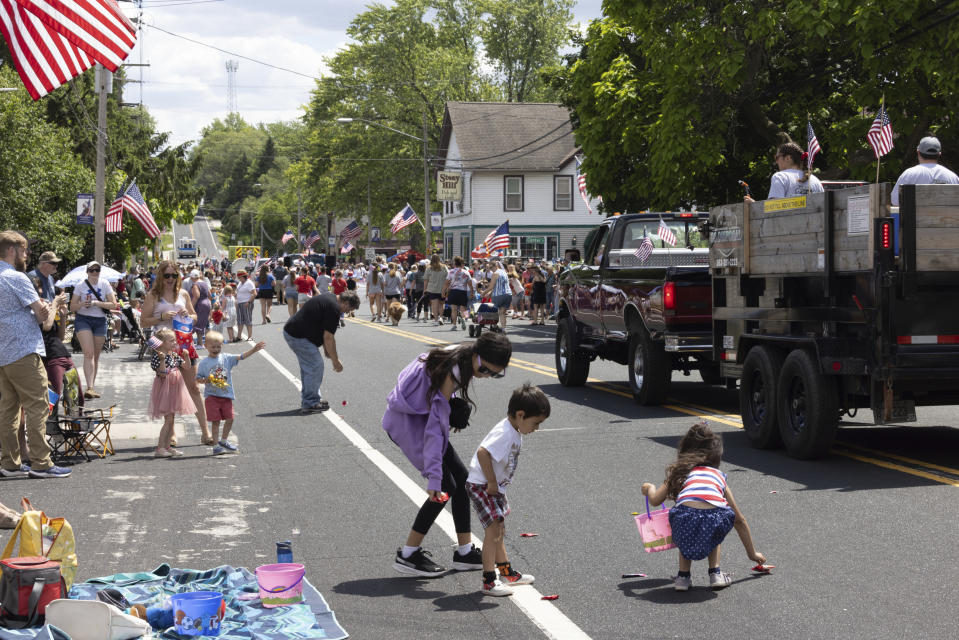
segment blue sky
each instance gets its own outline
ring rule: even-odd
[[[165,33],[160,29],[246,56],[310,75],[322,75],[325,71],[323,61],[347,42],[346,28],[355,15],[364,10],[369,0],[221,0],[143,0],[143,23],[159,28],[144,28],[139,42],[127,62],[150,64],[146,67],[128,67],[128,78],[144,82],[126,85],[124,100],[130,103],[142,101],[156,120],[159,130],[171,133],[170,143],[175,145],[199,137],[200,129],[214,119],[227,115],[227,75],[225,64],[231,56]],[[313,80],[240,59],[236,82],[238,110],[247,121],[255,123],[291,119],[302,114],[301,106],[308,102]],[[582,23],[601,16],[601,0],[578,0],[573,10],[575,19]],[[129,1],[120,1],[128,16],[136,13]]]

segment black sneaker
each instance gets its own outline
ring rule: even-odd
[[[454,570],[461,571],[481,570],[483,566],[482,561],[482,551],[473,544],[471,550],[465,554],[460,554],[457,549],[453,555],[453,562],[452,566]]]
[[[300,415],[307,415],[315,413],[327,411],[329,409],[329,405],[327,401],[322,400],[319,404],[308,407],[304,407],[299,410]]]
[[[426,551],[421,548],[416,550],[409,558],[403,558],[401,552],[403,548],[398,548],[393,566],[395,570],[401,573],[414,576],[425,577],[438,577],[446,573],[446,569],[432,561],[430,552]]]

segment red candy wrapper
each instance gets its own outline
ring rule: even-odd
[[[430,500],[437,502],[444,503],[449,500],[449,496],[446,492],[442,492],[435,497]]]
[[[554,600],[558,599],[559,595],[545,595],[541,597],[541,600]]]
[[[530,532],[526,533],[522,533],[521,536],[526,538],[537,537],[538,535],[537,533],[533,533]]]
[[[760,573],[769,573],[771,569],[773,569],[776,567],[774,565],[762,564],[757,564],[756,566],[752,567],[752,571]]]

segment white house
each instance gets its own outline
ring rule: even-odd
[[[581,249],[587,232],[603,220],[597,213],[598,199],[590,199],[590,213],[577,187],[576,146],[567,109],[558,103],[509,103],[447,102],[439,151],[439,171],[462,171],[462,196],[460,200],[443,202],[444,253],[448,259],[458,255],[468,258],[471,249],[481,243],[491,231],[508,219],[510,226],[510,256],[552,259],[563,258],[567,249]]]

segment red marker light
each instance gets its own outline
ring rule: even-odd
[[[663,289],[663,299],[664,309],[669,310],[674,310],[676,301],[675,298],[675,282],[665,282]]]
[[[890,249],[892,246],[891,236],[892,234],[892,224],[887,222],[883,222],[881,226],[881,249]]]

